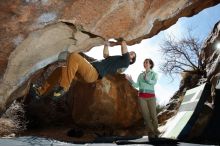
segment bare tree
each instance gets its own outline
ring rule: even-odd
[[[202,45],[202,41],[198,38],[191,35],[191,30],[188,29],[188,34],[184,37],[180,39],[177,39],[170,35],[168,35],[164,41],[160,46],[162,52],[164,56],[164,61],[160,67],[161,71],[166,74],[170,75],[172,78],[172,74],[178,74],[184,71],[195,71],[202,72],[203,70],[202,63],[199,58],[199,56],[201,49]]]

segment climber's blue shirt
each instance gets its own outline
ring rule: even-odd
[[[118,55],[114,56],[110,56],[102,60],[91,62],[91,64],[95,67],[98,72],[100,77],[102,78],[103,77],[107,74],[114,74],[116,73],[118,69],[123,68],[127,68],[129,66],[130,62],[130,59],[128,51],[127,53],[123,54],[121,55],[123,56]]]

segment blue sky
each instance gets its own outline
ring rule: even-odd
[[[144,70],[143,66],[143,62],[145,58],[150,58],[154,61],[155,65],[154,70],[158,73],[159,77],[158,81],[155,87],[155,90],[157,98],[157,102],[160,104],[166,104],[175,92],[178,90],[181,77],[180,76],[176,76],[174,81],[171,82],[171,79],[160,72],[159,66],[163,60],[163,56],[160,52],[160,46],[164,39],[167,34],[171,34],[175,36],[175,38],[181,38],[186,32],[188,28],[193,28],[193,35],[203,40],[208,37],[214,26],[220,19],[220,4],[217,5],[206,9],[202,11],[196,15],[192,17],[183,17],[178,20],[174,25],[167,29],[161,32],[157,35],[149,39],[144,40],[140,43],[132,46],[128,46],[128,51],[135,51],[137,54],[137,59],[135,64],[130,66],[125,72],[125,74],[130,74],[133,78],[135,82],[139,74]],[[85,54],[93,57],[97,59],[103,59],[102,54],[102,50],[103,46],[98,46],[100,47],[95,47]],[[110,55],[120,55],[120,46],[109,48]]]

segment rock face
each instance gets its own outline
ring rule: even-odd
[[[208,78],[211,82],[213,86],[212,88],[213,90],[212,94],[213,96],[215,95],[214,90],[219,80],[220,76],[220,64],[219,66],[220,60],[220,50],[219,46],[220,34],[220,20],[214,27],[212,32],[204,44],[204,47],[201,53],[201,59],[204,63],[205,65],[205,69],[207,72],[207,76]]]
[[[219,85],[220,81],[220,49],[217,44],[219,44],[220,38],[220,20],[214,27],[212,32],[205,42],[204,47],[202,51],[201,56],[202,59],[205,64],[205,69],[206,67],[208,81],[210,81],[212,87],[211,88],[211,96],[210,94],[212,100],[207,101],[207,102],[211,103],[212,110],[210,115],[206,126],[205,125],[205,130],[203,131],[202,138],[205,138],[211,140],[218,141],[219,143],[220,135],[220,128],[219,124],[220,108],[219,101],[220,93],[220,89]],[[204,116],[203,119],[204,119],[208,116]]]
[[[220,51],[217,45],[220,39],[220,21],[214,27],[210,35],[204,43],[202,50],[200,54],[200,57],[203,63],[205,71],[206,71],[207,81],[210,85],[210,89],[205,90],[206,100],[205,104],[203,105],[203,109],[200,114],[198,118],[193,126],[191,131],[186,138],[187,139],[195,140],[198,142],[203,142],[209,140],[213,142],[219,142],[220,129],[219,122],[219,118],[220,108],[219,103],[220,91],[219,87],[217,87],[220,81]],[[194,87],[199,83],[199,81],[202,77],[195,74],[189,74],[183,78],[182,85],[177,93],[173,97],[167,105],[165,109],[158,116],[159,122],[162,126],[166,121],[168,119],[176,114],[181,103],[185,91]],[[188,82],[188,78],[191,78],[190,82]]]
[[[108,76],[94,83],[87,83],[76,81],[78,82],[73,83],[68,93],[63,97],[56,101],[52,100],[50,93],[46,96],[39,99],[34,98],[29,95],[26,97],[25,104],[25,110],[28,123],[28,129],[39,129],[30,134],[33,135],[44,136],[60,140],[75,141],[74,136],[68,137],[67,135],[69,130],[71,129],[75,132],[78,128],[84,131],[80,141],[93,141],[95,137],[102,136],[140,136],[146,134],[146,130],[143,124],[143,119],[140,112],[138,103],[137,90],[135,90],[125,78],[124,75],[118,74],[114,76]],[[56,133],[61,133],[59,134],[54,134],[50,129]],[[27,130],[25,135],[29,135]]]
[[[85,51],[90,49],[91,47],[103,44],[103,39],[116,38],[123,37],[131,45],[140,42],[141,40],[152,36],[175,23],[179,17],[186,16],[190,16],[197,13],[204,8],[217,4],[219,0],[206,1],[202,1],[197,0],[193,1],[187,0],[177,1],[173,0],[161,1],[156,0],[152,1],[145,0],[137,1],[133,0],[129,1],[123,0],[124,1],[109,0],[105,1],[99,0],[67,1],[20,1],[12,0],[10,1],[4,0],[0,2],[1,14],[1,20],[3,20],[0,26],[1,34],[0,40],[2,49],[0,53],[1,59],[0,64],[1,68],[0,73],[0,111],[4,111],[9,104],[16,98],[16,94],[20,96],[24,94],[23,92],[12,95],[19,88],[26,83],[28,87],[27,81],[34,72],[57,60],[57,57],[60,52],[67,50],[71,52],[76,51]],[[58,23],[59,19],[68,23]]]
[[[73,99],[72,112],[72,116],[77,124],[84,125],[97,126],[97,125],[101,126],[126,128],[133,126],[133,124],[138,122],[141,118],[141,117],[137,100],[137,91],[133,89],[133,88],[127,81],[123,75],[119,74],[115,76],[109,76],[95,83],[91,84],[86,84],[82,82],[78,82],[71,90]],[[88,89],[84,93],[85,88]]]

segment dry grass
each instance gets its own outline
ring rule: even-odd
[[[4,118],[0,118],[0,136],[6,136],[11,134],[15,132],[17,128],[16,129],[16,124],[10,119]]]
[[[26,129],[26,125],[27,123],[25,119],[25,113],[23,108],[23,104],[22,104],[18,102],[14,101],[12,105],[11,105],[0,119],[0,136],[5,136],[10,135],[14,133],[18,133],[18,132]]]

